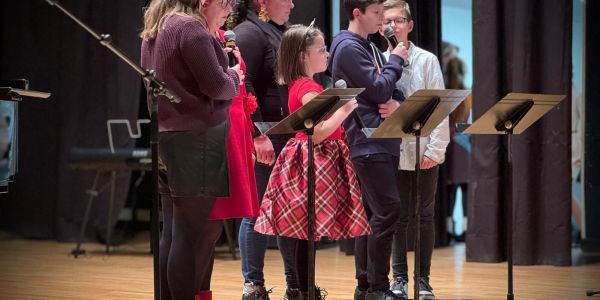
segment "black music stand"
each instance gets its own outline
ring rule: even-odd
[[[512,191],[512,157],[511,142],[513,134],[520,134],[524,131],[563,100],[566,96],[562,95],[528,94],[518,93],[509,93],[485,113],[463,132],[469,134],[484,134],[505,135],[507,148],[507,172],[508,190],[505,197],[506,203],[507,233],[506,237],[507,245],[508,283],[507,300],[514,300],[513,287],[513,273],[512,218],[513,214]]]
[[[307,210],[308,216],[308,288],[308,300],[315,300],[315,266],[314,235],[315,213],[315,181],[314,158],[314,144],[312,140],[315,126],[342,106],[364,90],[364,88],[332,88],[324,91],[308,102],[292,114],[273,126],[273,122],[256,123],[258,129],[265,135],[288,134],[299,132],[304,132],[308,137],[308,164],[307,168],[308,194],[308,206]]]
[[[45,99],[49,98],[51,95],[50,93],[34,91],[30,90],[22,89],[18,89],[10,87],[0,87],[0,99],[6,101],[22,101],[22,97],[29,97]]]
[[[470,90],[431,90],[423,89],[415,92],[409,98],[402,102],[399,108],[376,129],[368,128],[364,128],[363,131],[369,138],[400,138],[413,136],[416,138],[415,165],[415,179],[412,187],[413,193],[413,200],[415,204],[414,218],[415,226],[415,243],[414,248],[415,252],[414,287],[414,299],[419,299],[420,265],[420,221],[421,199],[419,190],[420,164],[420,137],[427,136],[470,94]]]

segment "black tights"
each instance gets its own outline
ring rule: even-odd
[[[162,194],[163,222],[163,229],[160,244],[160,258],[161,300],[190,300],[200,291],[209,290],[214,260],[214,246],[221,233],[222,225],[221,221],[213,221],[207,220],[215,200],[214,198],[192,197],[172,197],[166,194]]]
[[[308,240],[298,240],[295,253],[296,278],[299,286],[299,290],[303,292],[306,295],[308,291]],[[316,246],[314,249],[315,253],[314,254],[316,258]]]

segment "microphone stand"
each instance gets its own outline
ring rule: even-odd
[[[163,83],[158,80],[154,71],[143,69],[140,65],[136,63],[122,51],[112,44],[112,37],[108,34],[99,34],[92,29],[59,4],[58,1],[48,0],[44,0],[50,5],[56,7],[74,21],[98,40],[100,44],[106,47],[138,73],[149,83],[150,91],[150,100],[151,130],[150,145],[151,143],[152,175],[152,194],[150,232],[151,234],[151,251],[153,255],[154,295],[154,299],[160,300],[160,285],[159,281],[160,277],[159,262],[159,232],[158,209],[159,196],[158,191],[158,105],[157,100],[158,96],[164,96],[172,102],[178,103],[182,100]]]

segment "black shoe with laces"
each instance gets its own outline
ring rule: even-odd
[[[316,288],[315,286],[315,300],[325,300],[325,298],[328,294],[326,290],[317,286]],[[302,293],[303,295],[303,299],[308,299],[308,293]]]
[[[287,288],[283,299],[286,300],[302,300],[303,298],[303,296],[300,290],[295,288]]]
[[[396,277],[392,283],[390,287],[390,290],[395,294],[401,298],[399,299],[408,299],[408,280],[402,277]]]
[[[356,287],[355,290],[353,300],[365,300],[366,295],[367,291],[365,289],[364,291],[359,289],[359,287]]]
[[[435,300],[435,296],[433,292],[433,289],[426,278],[421,278],[419,284],[419,300]]]
[[[264,286],[255,284],[253,283],[245,283],[244,286],[242,296],[242,300],[270,300],[269,295],[271,292],[271,290],[266,290]]]

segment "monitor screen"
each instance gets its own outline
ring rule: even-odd
[[[17,157],[18,151],[18,102],[12,101],[8,101],[5,99],[0,99],[0,193],[7,192],[8,188],[8,185],[12,180],[17,171],[17,165],[18,161]],[[25,80],[13,80],[9,81],[0,81],[0,86],[3,86],[22,89],[27,89],[29,83]]]
[[[16,115],[18,103],[10,101],[3,101],[0,98],[0,191],[5,190],[8,184],[12,179],[16,171],[16,165],[17,161],[16,156],[17,141],[16,128]]]

